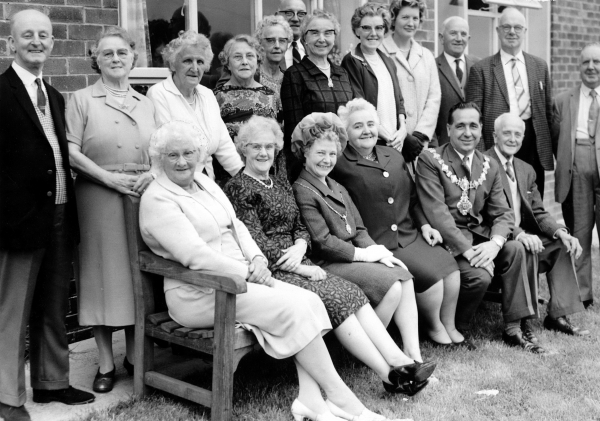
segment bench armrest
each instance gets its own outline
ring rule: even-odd
[[[247,289],[246,280],[237,275],[224,274],[219,272],[207,271],[198,271],[189,269],[178,263],[161,257],[149,251],[143,251],[139,253],[139,266],[142,271],[181,281],[202,287],[206,287],[225,292],[235,294],[245,293]]]

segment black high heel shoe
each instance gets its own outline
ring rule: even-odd
[[[99,393],[108,393],[113,389],[115,381],[115,366],[111,371],[106,373],[100,373],[100,368],[98,371],[93,382],[93,391]]]
[[[134,372],[134,365],[129,362],[127,358],[127,356],[125,356],[123,363],[123,365],[126,370],[128,374],[128,375],[132,376]]]

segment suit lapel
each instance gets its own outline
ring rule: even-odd
[[[509,96],[508,91],[507,84],[502,63],[499,52],[493,56],[492,65],[492,72],[499,86],[501,92],[505,100],[507,105],[510,106]]]
[[[437,58],[438,68],[442,74],[449,82],[452,87],[458,95],[464,102],[464,95],[458,83],[458,80],[456,75],[449,65],[447,60],[443,53]]]
[[[578,122],[578,117],[580,98],[581,92],[580,88],[574,90],[570,97],[570,120],[571,134],[570,138],[571,144],[571,155],[572,163],[574,159],[575,153],[575,145],[576,133]]]
[[[508,202],[511,209],[514,209],[514,205],[512,199],[512,193],[510,187],[509,181],[504,168],[496,152],[495,148],[491,148],[488,153],[495,159],[498,164],[499,169],[501,178],[502,179],[503,189]]]
[[[527,54],[523,51],[523,56],[524,56],[529,88],[530,100],[532,106],[537,101],[537,97],[536,92],[540,92],[536,88],[536,83],[539,83],[539,79],[536,75],[536,64],[534,60]],[[533,108],[532,111],[533,114]]]
[[[525,169],[522,164],[518,159],[513,159],[513,164],[515,172],[519,194],[521,199],[521,205],[527,207],[530,212],[531,210],[530,205],[527,199],[527,188],[529,184],[528,181]]]
[[[472,156],[471,173],[471,181],[477,181],[481,175],[483,168],[483,163],[482,159],[476,151]],[[474,206],[477,195],[479,188],[477,189],[474,188],[469,190],[469,199]]]
[[[457,153],[452,146],[449,145],[446,149],[444,154],[447,155],[443,157],[444,161],[448,163],[452,168],[455,175],[460,179],[466,177],[466,173],[462,166],[462,162],[460,158]]]
[[[37,128],[45,135],[45,133],[36,112],[30,97],[22,81],[14,70],[11,65],[7,71],[7,75],[9,79],[11,85],[13,89],[13,92],[17,100],[24,109],[26,113],[32,120]]]

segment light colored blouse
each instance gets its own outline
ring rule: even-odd
[[[390,135],[395,133],[397,125],[397,114],[395,101],[393,84],[390,73],[378,53],[370,54],[366,54],[363,49],[364,57],[368,62],[376,76],[378,86],[377,103],[376,110],[381,123]]]

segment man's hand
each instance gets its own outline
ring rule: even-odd
[[[538,236],[533,234],[528,234],[523,232],[517,237],[517,241],[521,242],[525,246],[526,250],[534,254],[541,253],[544,249],[542,241]]]
[[[568,252],[576,259],[580,257],[582,253],[582,248],[580,244],[578,239],[572,236],[562,229],[557,232],[557,236],[563,243],[567,248]]]
[[[500,250],[500,248],[496,242],[490,240],[486,242],[473,246],[474,253],[470,261],[470,265],[473,267],[485,267],[492,263],[498,254]]]

